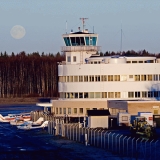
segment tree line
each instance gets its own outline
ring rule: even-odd
[[[49,54],[47,55],[43,53],[41,55],[37,52],[35,52],[31,54],[27,54],[24,52],[22,52],[16,55],[13,52],[10,56],[6,52],[0,54],[0,97],[2,98],[15,97],[57,97],[58,95],[58,71],[57,62],[61,62],[61,61],[65,60],[65,56],[60,54],[59,52],[56,54]]]
[[[58,66],[57,62],[60,62],[65,61],[65,55],[58,52],[57,54],[43,54],[45,53],[39,54],[39,52],[34,52],[30,54],[26,54],[24,51],[17,54],[11,53],[13,54],[9,55],[5,52],[4,53],[0,52],[0,97],[2,98],[19,97],[58,97]],[[145,50],[140,51],[136,52],[132,50],[130,51],[124,52],[108,52],[108,51],[104,53],[101,52],[96,54],[100,54],[100,56],[111,56],[115,55],[130,56],[155,56],[160,59],[160,52],[159,54],[155,54],[149,53]]]

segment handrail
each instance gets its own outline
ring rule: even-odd
[[[70,51],[100,51],[101,49],[101,47],[99,46],[63,46],[62,48],[61,46],[61,51],[65,52]]]

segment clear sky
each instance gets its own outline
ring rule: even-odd
[[[61,52],[61,48],[64,44],[61,35],[66,32],[66,20],[67,22],[67,31],[70,32],[70,30],[77,31],[79,26],[81,25],[80,17],[90,18],[86,21],[86,28],[92,32],[94,27],[94,31],[99,34],[98,45],[102,47],[102,52],[111,51],[120,51],[121,37],[121,25],[123,30],[122,43],[122,50],[126,51],[129,50],[133,50],[137,51],[145,49],[151,53],[160,53],[160,0],[90,0],[0,0],[0,52],[6,51],[10,54],[11,52],[18,53],[22,51],[26,51],[26,53],[38,52],[53,53]],[[25,29],[26,33],[24,37],[20,39],[15,39],[11,36],[10,31],[14,25],[22,25]]]

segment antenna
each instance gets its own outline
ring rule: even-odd
[[[84,32],[85,20],[89,19],[87,18],[80,18],[81,21],[82,19],[83,30]]]
[[[93,27],[93,34],[94,32],[94,25]]]
[[[67,20],[66,22],[66,35],[67,33]]]
[[[122,55],[122,22],[121,24],[121,42],[120,51]]]

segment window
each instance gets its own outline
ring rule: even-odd
[[[148,92],[148,97],[153,97],[153,92],[151,91]]]
[[[73,56],[73,62],[76,62],[76,56]]]
[[[133,75],[129,75],[129,78],[133,78]]]
[[[114,75],[114,81],[120,81],[120,75]]]
[[[71,62],[71,57],[69,56],[67,56],[67,62]]]
[[[102,92],[102,98],[107,98],[107,92]]]
[[[107,81],[107,75],[102,75],[101,77],[101,81]]]
[[[137,61],[132,61],[132,63],[137,63]]]
[[[71,108],[68,108],[68,114],[71,114]]]
[[[89,81],[92,82],[94,82],[94,76],[92,75],[89,76]]]
[[[158,81],[158,75],[154,75],[154,81]]]
[[[74,114],[77,114],[77,108],[74,108]]]
[[[115,92],[115,98],[120,98],[120,92]]]
[[[84,82],[88,82],[88,76],[84,76]]]
[[[128,92],[128,97],[130,98],[134,98],[134,92]]]
[[[118,109],[111,109],[112,116],[113,115],[117,115],[118,111],[119,113]]]
[[[148,75],[148,81],[152,81],[152,75]]]
[[[66,82],[69,82],[69,76],[66,76]]]
[[[121,81],[127,81],[127,75],[121,75]]]
[[[83,76],[79,76],[79,82],[83,82]]]
[[[75,98],[78,98],[78,93],[75,93]]]
[[[83,93],[79,93],[79,98],[83,98]]]
[[[158,91],[154,91],[153,93],[153,97],[160,97],[158,95]]]
[[[101,96],[100,92],[95,92],[95,98],[101,98]]]
[[[100,81],[100,75],[95,75],[95,81]]]
[[[108,75],[108,81],[113,81],[113,75]]]
[[[64,39],[66,46],[71,46],[69,37],[64,37]]]
[[[66,114],[66,108],[63,108],[63,114]]]
[[[127,63],[131,63],[131,61],[127,61]]]
[[[70,98],[70,93],[66,93],[66,98]]]
[[[83,114],[83,108],[79,108],[79,113],[82,114]]]
[[[62,108],[58,108],[60,109],[60,114],[62,114]]]
[[[90,98],[94,98],[94,92],[90,92]]]
[[[73,76],[70,76],[69,79],[70,82],[73,82]]]
[[[58,108],[56,108],[56,114],[58,114]]]
[[[122,121],[128,121],[128,116],[122,116]]]
[[[108,98],[114,98],[114,92],[108,92]]]
[[[141,81],[146,81],[146,75],[141,75]]]
[[[70,93],[70,98],[74,98],[74,94],[72,93]]]
[[[136,98],[140,97],[140,92],[135,92],[135,96]]]
[[[140,81],[140,75],[135,75],[135,81]]]
[[[147,91],[143,91],[142,94],[142,98],[146,98],[147,96]]]
[[[78,76],[74,76],[74,82],[78,82]]]
[[[84,98],[88,98],[88,92],[85,92],[84,94]]]

